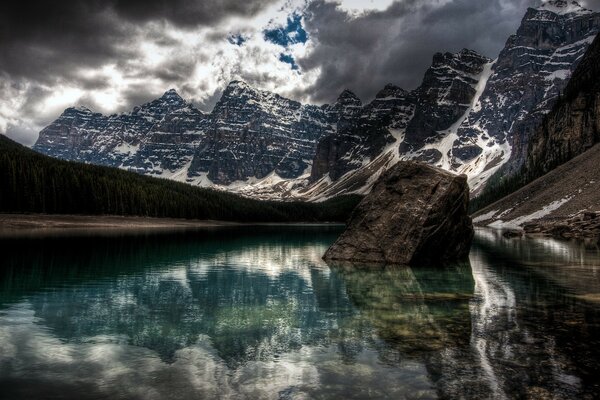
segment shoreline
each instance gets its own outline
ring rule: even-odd
[[[210,220],[191,220],[172,218],[165,218],[130,216],[102,215],[40,214],[0,214],[0,237],[4,237],[25,234],[87,232],[91,231],[102,232],[166,231],[171,230],[180,230],[260,225],[265,226],[272,226],[283,225],[287,226],[300,225],[304,226],[317,225],[339,225],[335,223],[304,223],[300,222],[292,223],[251,223]]]
[[[131,229],[144,228],[198,227],[234,226],[240,223],[206,220],[191,220],[171,218],[162,218],[131,216],[101,215],[96,216],[88,215],[54,214],[0,214],[0,229],[9,229],[13,230],[28,229],[65,229],[88,228],[104,228],[108,229],[119,228]]]

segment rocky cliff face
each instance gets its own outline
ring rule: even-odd
[[[599,164],[600,160],[600,85],[597,78],[600,74],[600,38],[597,37],[588,49],[560,98],[531,137],[526,162],[517,178],[529,183],[510,194],[477,212],[475,220],[478,224],[521,230],[527,232],[567,237],[598,237],[600,233],[600,223],[597,217],[600,209],[600,194],[597,189],[597,183],[600,178]]]
[[[422,84],[413,94],[416,100],[416,112],[407,127],[405,138],[401,145],[401,152],[405,153],[422,149],[426,143],[432,143],[445,135],[443,131],[447,130],[468,110],[475,95],[479,76],[483,71],[485,65],[491,60],[470,50],[464,49],[458,53],[438,53],[434,55],[432,65],[425,74]],[[439,161],[442,155],[438,149],[434,149],[436,153],[426,157],[428,161],[435,162]]]
[[[517,170],[524,160],[530,135],[552,107],[588,47],[598,32],[600,25],[600,14],[585,9],[575,2],[563,0],[552,0],[535,9],[528,9],[516,33],[510,37],[494,65],[493,72],[488,81],[479,102],[458,130],[458,137],[455,146],[460,149],[462,145],[471,143],[472,149],[469,155],[476,156],[487,153],[501,162],[508,162],[505,168],[509,174]],[[466,159],[457,152],[456,157]]]
[[[444,137],[445,132],[466,112],[477,93],[477,86],[480,76],[491,61],[473,51],[464,49],[458,53],[438,53],[433,58],[432,66],[426,72],[422,83],[416,90],[409,92],[390,84],[380,91],[372,102],[365,106],[354,123],[349,123],[344,126],[338,125],[337,131],[322,139],[317,148],[317,152],[313,162],[312,182],[324,177],[334,182],[322,193],[327,196],[334,192],[347,191],[367,191],[378,176],[401,158],[422,160],[434,164],[440,162],[446,151],[434,143]]]
[[[410,107],[394,114],[403,116],[404,124],[396,131],[386,126],[379,127],[382,131],[376,138],[392,136],[400,146],[396,151],[386,147],[378,154],[381,144],[370,146],[369,135],[348,134],[326,137],[320,145],[314,163],[322,165],[326,159],[333,182],[323,193],[328,196],[335,192],[356,190],[358,180],[364,185],[359,189],[366,192],[373,181],[368,175],[391,166],[398,160],[421,160],[454,172],[468,174],[470,187],[476,194],[489,178],[504,165],[504,173],[511,173],[523,163],[530,135],[549,111],[599,29],[600,14],[585,9],[575,2],[552,0],[537,8],[528,9],[517,32],[509,38],[495,63],[471,51],[464,50],[456,54],[436,54],[421,86],[407,96]],[[369,157],[360,159],[351,164],[346,161],[359,149],[371,147],[375,150]],[[324,175],[327,171],[321,168],[314,178]],[[347,174],[340,183],[340,171]]]
[[[354,211],[344,232],[328,250],[323,258],[327,261],[345,261],[361,263],[389,263],[394,264],[439,263],[461,259],[468,255],[473,234],[473,228],[468,213],[469,191],[465,176],[459,176],[418,162],[402,161],[391,168],[376,182],[371,193],[367,195]]]
[[[57,120],[42,130],[33,149],[54,157],[97,164],[135,169],[141,172],[150,173],[164,164],[170,165],[176,157],[175,165],[185,161],[184,157],[179,157],[179,151],[175,150],[177,154],[171,156],[171,161],[162,157],[162,153],[168,153],[169,144],[176,144],[178,149],[184,141],[197,140],[198,136],[203,134],[203,126],[207,118],[198,111],[190,116],[186,115],[184,119],[196,119],[195,123],[184,131],[179,127],[182,121],[175,121],[176,115],[169,117],[171,124],[166,119],[167,115],[190,106],[173,90],[169,90],[162,97],[135,108],[129,113],[107,116],[93,112],[84,107],[66,109]],[[168,127],[173,128],[173,133],[180,134],[179,138],[166,138],[163,134]],[[186,136],[186,132],[193,132],[193,137]]]
[[[208,172],[209,180],[218,184],[227,184],[252,177],[260,179],[274,172],[283,179],[298,178],[309,166],[315,151],[317,141],[324,135],[332,130],[332,126],[326,123],[328,116],[325,109],[315,106],[302,104],[270,92],[257,90],[242,82],[236,80],[228,86],[211,114],[211,129],[206,138],[197,149],[189,171],[190,178]]]
[[[313,164],[310,179],[314,182],[325,176],[335,182],[350,171],[359,169],[382,153],[388,144],[396,142],[398,134],[406,128],[407,123],[414,113],[415,105],[414,96],[399,87],[389,84],[379,92],[374,100],[364,107],[354,108],[352,113],[345,112],[338,120],[335,131],[325,137],[319,142]],[[341,96],[331,109],[340,109],[339,103],[344,100]]]
[[[584,152],[600,141],[600,82],[598,78],[600,74],[600,38],[597,37],[588,50],[583,59],[575,71],[562,96],[552,111],[544,120],[531,139],[525,167],[526,173],[532,176],[541,176],[561,164]]]
[[[273,173],[284,179],[298,178],[310,166],[319,138],[333,131],[335,122],[353,109],[350,104],[321,107],[301,104],[272,93],[255,89],[243,82],[235,81],[229,84],[212,113],[205,114],[186,102],[172,89],[160,98],[126,113],[118,115],[104,116],[83,108],[69,108],[55,121],[41,132],[34,149],[46,154],[60,158],[131,169],[142,173],[168,177],[197,184],[228,184],[253,178],[259,179]],[[360,109],[360,102],[355,108]]]

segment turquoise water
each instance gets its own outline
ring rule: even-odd
[[[386,267],[377,270],[326,264],[319,258],[342,230],[338,227],[325,226],[223,228],[171,233],[124,235],[93,232],[77,236],[1,238],[2,264],[0,275],[0,398],[15,399],[176,399],[255,399],[352,398],[398,399],[461,398],[469,399],[554,398],[575,399],[600,398],[600,251],[595,243],[560,242],[549,239],[506,239],[491,231],[478,231],[469,262],[448,267]]]

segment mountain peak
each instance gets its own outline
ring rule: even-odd
[[[484,56],[473,50],[467,49],[466,48],[456,53],[447,52],[443,53],[439,52],[434,54],[431,67],[433,69],[437,69],[451,67],[461,69],[470,69],[477,70],[481,65],[491,61],[489,58]]]
[[[251,86],[249,84],[242,80],[233,80],[229,82],[226,89],[232,88],[238,88],[242,89],[251,88]]]
[[[227,97],[232,96],[236,96],[241,94],[246,93],[252,96],[256,96],[259,91],[244,81],[240,80],[231,80],[227,85],[224,90],[223,95]]]
[[[362,103],[359,97],[351,91],[347,89],[344,89],[337,99],[336,103],[351,104],[362,105]]]
[[[187,102],[177,93],[175,89],[168,89],[162,96],[140,106],[133,107],[132,114],[149,114],[163,115],[169,112],[186,106]]]
[[[403,89],[396,85],[389,83],[384,86],[385,87],[376,94],[376,99],[391,98],[396,98],[405,96],[407,94],[406,90]]]
[[[174,88],[172,88],[168,90],[161,96],[161,99],[171,101],[176,101],[181,102],[185,101],[183,99],[177,92]]]
[[[556,14],[561,15],[574,14],[572,13],[581,14],[587,14],[593,12],[581,6],[578,2],[574,1],[562,0],[549,0],[542,3],[537,9],[543,11],[549,11]]]
[[[77,106],[73,107],[70,107],[64,110],[63,115],[68,114],[78,113],[83,114],[81,113],[88,114],[93,114],[93,111],[92,111],[88,108],[84,106]]]

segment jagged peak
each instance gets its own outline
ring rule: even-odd
[[[237,95],[243,92],[249,93],[252,96],[258,96],[259,94],[264,92],[253,87],[246,82],[242,80],[233,80],[228,83],[223,92],[223,95],[227,97],[231,95]]]
[[[147,104],[151,104],[156,102],[167,103],[170,105],[175,105],[183,107],[188,104],[178,93],[175,89],[171,88],[165,92],[161,97]]]
[[[346,104],[350,103],[363,104],[358,96],[348,89],[344,89],[340,95],[338,97],[336,103],[342,103]]]
[[[485,59],[489,58],[485,56],[474,50],[466,48],[462,48],[458,53],[455,53],[460,57],[476,57]]]
[[[143,110],[150,108],[160,107],[167,106],[172,109],[180,108],[186,106],[187,102],[177,93],[175,89],[169,89],[160,97],[146,103],[134,107],[131,113],[137,113]]]
[[[172,88],[171,88],[164,93],[162,97],[176,97],[174,96],[181,98],[181,96],[177,93],[176,89]]]
[[[398,86],[391,83],[389,83],[385,85],[383,89],[378,92],[375,99],[389,98],[393,97],[396,98],[405,96],[408,92],[402,88]]]
[[[229,82],[226,88],[226,90],[229,89],[233,89],[237,88],[244,89],[253,89],[248,83],[242,80],[233,80]]]
[[[536,9],[542,11],[548,11],[558,15],[577,14],[588,14],[593,11],[587,9],[580,5],[577,1],[561,0],[548,0],[544,2]]]
[[[435,53],[432,60],[431,68],[436,69],[449,66],[455,68],[464,69],[458,66],[463,66],[468,69],[475,68],[475,69],[484,64],[491,62],[491,59],[473,50],[464,48],[456,53],[447,52],[443,53],[439,52]]]
[[[93,114],[93,111],[88,108],[84,106],[72,106],[74,107],[69,107],[64,110],[63,114],[80,113]]]

